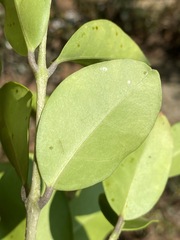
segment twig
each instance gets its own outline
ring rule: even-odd
[[[51,187],[46,187],[46,189],[42,197],[40,198],[39,203],[39,208],[42,209],[44,207],[51,197],[53,193],[54,189]]]
[[[119,216],[118,220],[114,229],[109,238],[109,240],[118,240],[124,224],[124,220],[123,220],[122,216]]]

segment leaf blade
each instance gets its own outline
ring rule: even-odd
[[[134,152],[128,156],[115,172],[107,179],[103,183],[104,188],[109,203],[113,209],[117,214],[121,214],[125,220],[132,220],[141,216],[148,212],[154,205],[157,201],[161,195],[163,191],[166,184],[171,164],[172,156],[172,139],[170,131],[170,127],[166,117],[160,114],[154,127],[150,134],[143,144]],[[164,158],[166,161],[164,165]],[[163,149],[163,151],[159,150]]]
[[[124,157],[140,145],[149,132],[152,127],[159,110],[161,99],[161,93],[158,74],[145,64],[132,60],[115,60],[111,61],[92,65],[79,71],[72,75],[57,88],[49,99],[41,118],[37,134],[37,157],[41,174],[47,184],[61,190],[71,190],[83,188],[89,186],[98,182],[109,176],[119,164]],[[151,103],[151,111],[147,111],[147,107],[144,105]],[[50,163],[52,173],[48,173],[49,165]],[[139,118],[138,122],[134,122],[134,118]],[[132,123],[127,125],[127,118]],[[55,115],[59,117],[53,118],[48,117]],[[108,69],[108,71],[104,73],[104,69]],[[131,138],[127,138],[130,133]],[[84,173],[79,176],[79,172]],[[152,96],[152,90],[155,94]],[[133,71],[129,71],[132,67]],[[85,178],[89,175],[89,179]],[[140,100],[140,94],[142,99]]]
[[[64,47],[61,53],[57,59],[58,63],[66,61],[75,61],[81,64],[88,65],[97,62],[105,60],[117,59],[126,58],[143,61],[143,62],[148,63],[148,61],[136,43],[124,32],[115,24],[107,20],[94,20],[85,24],[72,36]]]
[[[180,173],[180,140],[179,142],[180,136],[180,123],[177,123],[175,124],[171,127],[173,139],[174,141],[173,158],[171,167],[169,175],[169,177],[174,177],[179,175]]]
[[[12,165],[13,165],[22,181],[23,184],[26,184],[27,180],[29,161],[28,136],[27,134],[29,123],[31,108],[32,94],[28,89],[21,85],[14,82],[9,82],[3,86],[0,90],[0,137],[2,145],[6,154]]]
[[[29,51],[33,53],[42,40],[47,29],[49,18],[51,0],[39,1],[31,0],[33,1],[17,0],[13,0],[11,1],[7,0],[3,0],[2,3],[5,9],[5,34],[7,39],[10,43],[14,50],[18,53],[25,56],[27,55]]]

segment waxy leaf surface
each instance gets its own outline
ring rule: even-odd
[[[50,97],[41,116],[37,134],[37,146],[36,150],[39,167],[42,177],[48,186],[61,190],[71,190],[84,188],[97,183],[108,177],[118,166],[123,159],[140,145],[149,133],[153,126],[161,105],[161,91],[159,75],[146,64],[138,61],[130,60],[113,60],[108,62],[98,63],[84,68],[70,76],[60,84]]]
[[[162,193],[166,184],[169,174],[172,158],[172,149],[173,147],[170,126],[166,118],[161,114],[160,114],[153,129],[148,137],[142,145],[125,159],[111,176],[103,182],[103,184],[108,201],[112,208],[117,214],[122,216],[124,220],[130,220],[135,219],[143,215],[149,211],[154,205],[158,200]]]
[[[40,43],[44,35],[48,25],[50,9],[50,5],[51,1],[49,0],[39,0],[41,1],[33,0],[29,1],[23,0],[2,0],[2,4],[4,5],[5,11],[5,32],[7,39],[15,50],[22,55],[27,55],[28,50],[29,51],[33,52]]]
[[[97,62],[105,60],[118,59],[125,59],[123,58],[130,59],[139,60],[148,63],[148,61],[136,43],[122,30],[115,24],[107,20],[95,20],[89,22],[85,24],[77,30],[64,47],[62,51],[57,60],[57,62],[71,61],[75,61],[80,63],[84,65],[88,65]]]
[[[3,86],[0,90],[0,140],[7,156],[9,160],[16,170],[16,171],[21,179],[23,184],[25,184],[27,180],[28,169],[29,161],[29,153],[28,136],[27,131],[28,131],[31,108],[32,93],[28,89],[21,85],[14,82],[9,82]]]
[[[171,127],[173,140],[174,144],[173,155],[172,163],[170,171],[170,175],[168,176],[173,177],[179,175],[180,175],[180,123],[177,123],[175,124]]]

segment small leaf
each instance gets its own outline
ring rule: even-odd
[[[6,36],[8,40],[12,46],[19,54],[26,55],[28,51],[34,52],[34,51],[42,40],[47,29],[49,18],[51,0],[45,0],[41,1],[33,0],[29,1],[23,0],[3,0],[2,2],[5,8],[6,17],[5,20],[5,30]]]
[[[28,169],[29,159],[28,139],[27,132],[28,131],[31,108],[32,93],[28,89],[21,85],[13,82],[9,82],[3,86],[0,90],[0,139],[5,152],[11,163],[13,165],[22,181],[23,184],[25,184],[27,180]]]
[[[38,164],[42,177],[48,186],[61,190],[74,190],[84,188],[97,183],[108,177],[118,166],[125,157],[139,146],[149,133],[153,126],[161,105],[161,92],[160,81],[158,73],[142,62],[131,60],[113,60],[88,66],[73,74],[60,84],[50,97],[41,116],[37,134],[37,144],[36,148]]]
[[[113,210],[110,206],[104,193],[99,196],[99,202],[101,210],[108,221],[114,226],[115,226],[118,220],[118,216]],[[138,219],[127,221],[124,223],[122,231],[132,231],[139,230],[145,228],[151,224],[159,221],[155,220],[150,220],[143,218],[138,218]]]
[[[154,205],[158,200],[162,193],[165,187],[168,177],[172,159],[172,140],[169,123],[165,117],[161,114],[160,114],[153,129],[148,137],[142,145],[135,151],[131,154],[123,161],[115,172],[107,179],[103,183],[104,188],[107,199],[112,208],[118,215],[122,215],[124,220],[130,220],[135,219],[143,215],[149,211]]]
[[[73,223],[74,240],[90,240],[105,239],[105,238],[112,229],[112,227],[104,217],[99,208],[98,203],[98,197],[103,191],[102,185],[100,184],[96,184],[98,185],[81,190],[79,194],[76,194],[75,198],[74,199],[70,201],[70,206]]]
[[[173,125],[171,129],[172,131],[173,141],[174,141],[173,158],[172,163],[169,176],[172,177],[179,175],[180,175],[180,123],[177,123]]]
[[[118,59],[122,59],[122,58],[138,60],[148,63],[148,61],[136,43],[124,32],[115,24],[107,20],[94,20],[85,24],[72,36],[64,47],[61,53],[56,61],[60,63],[66,61],[75,61],[84,65],[88,65],[97,62],[105,60]]]
[[[126,221],[125,222],[125,223],[123,227],[123,231],[135,231],[140,230],[146,228],[150,225],[154,223],[156,223],[159,221],[157,220],[150,220],[143,218],[139,218],[137,219]]]

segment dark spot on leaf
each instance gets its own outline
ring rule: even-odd
[[[19,91],[17,88],[15,92],[18,93]]]
[[[93,30],[98,30],[98,26],[94,26],[96,27],[92,27]]]
[[[79,42],[77,45],[78,49],[80,46]]]
[[[116,200],[113,198],[110,200],[113,202]]]
[[[87,34],[84,33],[82,33],[81,37],[83,37]]]
[[[123,48],[123,45],[121,43],[120,48]]]
[[[145,75],[148,73],[145,71],[142,73]]]
[[[150,155],[147,157],[151,159],[151,155]]]
[[[116,36],[118,36],[118,32],[116,32]]]
[[[52,150],[53,150],[53,146],[50,146],[49,149]]]

